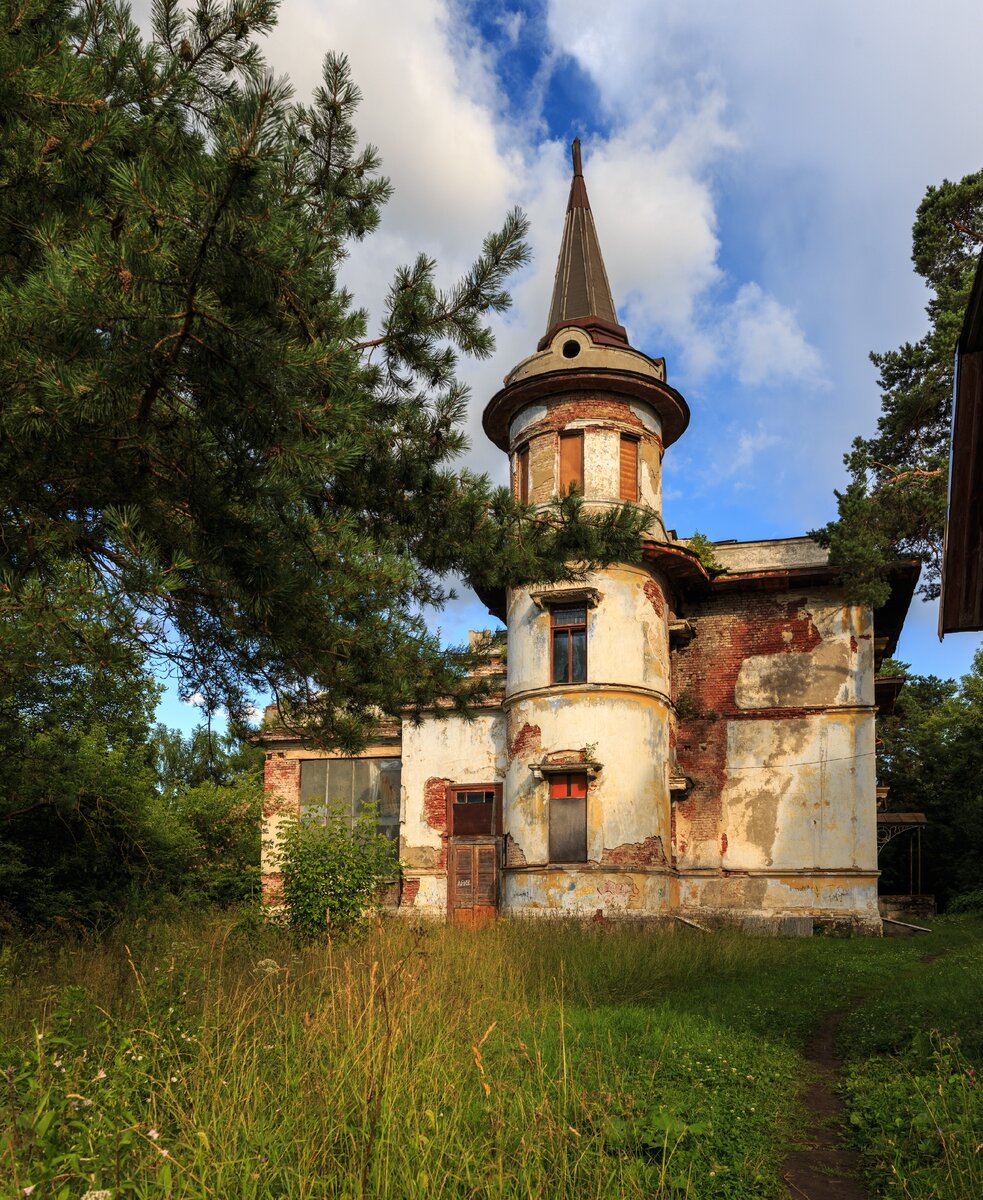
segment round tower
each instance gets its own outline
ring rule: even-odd
[[[683,397],[666,383],[664,362],[633,350],[617,317],[600,250],[581,167],[579,139],[573,143],[573,173],[547,331],[535,352],[513,370],[483,413],[486,434],[510,456],[512,485],[519,499],[542,505],[577,488],[589,510],[633,502],[651,511],[642,565],[616,565],[591,573],[584,582],[512,589],[507,598],[507,771],[503,794],[504,868],[501,910],[532,915],[559,913],[636,917],[661,913],[675,902],[670,799],[672,705],[669,660],[672,597],[664,563],[692,556],[669,543],[661,516],[661,466],[664,450],[683,433],[690,415]]]

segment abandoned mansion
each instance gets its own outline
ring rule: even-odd
[[[849,603],[824,550],[807,537],[713,544],[713,564],[662,524],[661,471],[664,452],[686,431],[690,413],[683,396],[668,383],[664,361],[634,350],[616,315],[575,144],[574,170],[546,333],[487,404],[482,422],[490,440],[509,456],[514,493],[525,502],[545,504],[576,486],[589,508],[635,503],[651,512],[640,563],[597,570],[578,583],[523,587],[481,597],[508,632],[487,642],[491,670],[501,671],[501,685],[470,720],[436,714],[420,723],[380,723],[372,742],[357,759],[313,749],[274,719],[265,726],[267,856],[283,819],[323,812],[327,802],[377,803],[379,824],[399,843],[399,909],[469,922],[495,915],[654,918],[807,928],[814,922],[879,933],[875,759],[876,667],[895,648],[918,569],[900,562],[888,603],[876,611]],[[266,858],[267,899],[277,897],[275,859]]]

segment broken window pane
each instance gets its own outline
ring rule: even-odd
[[[331,808],[340,808],[350,827],[358,816],[370,805],[377,805],[377,830],[393,841],[398,840],[400,815],[400,780],[401,760],[397,758],[375,759],[340,758],[301,760],[301,817],[326,823]]]

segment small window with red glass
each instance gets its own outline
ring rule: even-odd
[[[587,800],[588,778],[585,772],[551,773],[549,780],[549,861],[556,863],[578,863],[587,861]]]

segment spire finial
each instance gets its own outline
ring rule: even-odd
[[[559,326],[570,324],[593,330],[607,344],[627,345],[627,335],[619,322],[603,262],[592,215],[582,168],[581,140],[576,136],[571,147],[573,172],[547,333],[540,343],[541,349]]]

